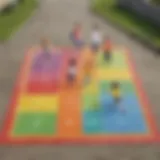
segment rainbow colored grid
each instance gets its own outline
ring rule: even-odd
[[[10,110],[3,133],[5,142],[12,143],[59,143],[63,142],[76,143],[84,143],[135,142],[142,142],[151,141],[154,139],[156,132],[156,128],[146,100],[127,53],[125,49],[114,49],[112,52],[112,60],[110,63],[106,63],[101,52],[95,55],[87,48],[86,48],[78,52],[71,49],[62,49],[62,54],[54,54],[50,57],[39,52],[31,51],[28,54],[24,66],[21,71],[20,77],[15,89]],[[77,63],[78,71],[77,82],[74,86],[70,87],[67,85],[66,80],[67,66],[68,60],[73,54],[76,56],[78,64]],[[119,81],[121,85],[122,95],[122,102],[121,104],[127,112],[123,113],[114,105],[112,96],[110,94],[110,83],[115,80]],[[90,84],[84,84],[84,70],[83,65],[88,56],[93,56],[95,66],[92,72]]]

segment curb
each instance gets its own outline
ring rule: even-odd
[[[124,29],[124,27],[115,22],[114,23],[111,19],[110,21],[109,18],[105,18],[104,16],[99,13],[98,13],[95,11],[94,10],[91,6],[90,8],[90,11],[96,16],[97,16],[103,20],[109,22],[110,24],[111,25],[115,28],[121,31],[126,34],[130,37],[138,41],[144,46],[156,52],[156,55],[160,55],[160,47],[155,46],[154,44],[143,38],[139,36],[135,33],[131,31]]]

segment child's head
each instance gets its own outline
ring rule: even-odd
[[[111,83],[111,89],[116,89],[120,87],[120,83],[116,81],[115,81]]]

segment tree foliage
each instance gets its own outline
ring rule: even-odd
[[[159,5],[160,5],[160,0],[152,0],[153,3]]]

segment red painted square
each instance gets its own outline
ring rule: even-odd
[[[31,81],[33,82],[29,82],[27,86],[27,90],[26,91],[30,93],[53,93],[57,92],[59,87],[57,82],[55,81],[50,81],[46,83],[47,82],[37,81]]]

